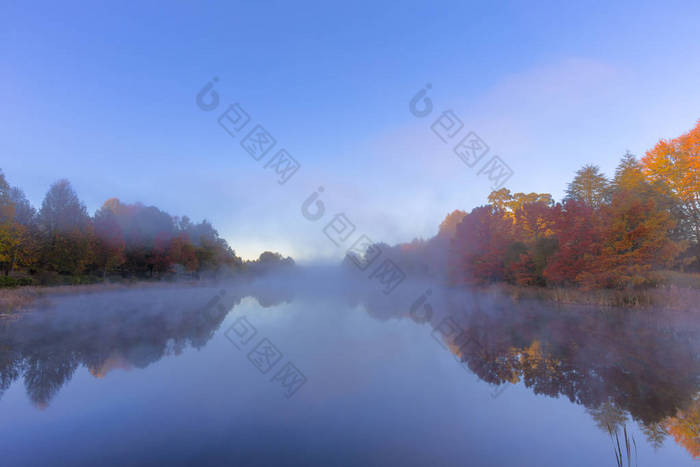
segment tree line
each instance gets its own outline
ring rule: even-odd
[[[634,288],[652,286],[659,281],[658,271],[671,268],[688,271],[700,269],[700,120],[694,129],[674,139],[660,141],[639,160],[631,154],[625,154],[611,179],[607,178],[596,165],[586,165],[577,172],[573,181],[568,184],[564,201],[556,204],[551,195],[543,193],[513,193],[504,188],[491,193],[487,205],[476,208],[468,213],[460,211],[450,214],[462,218],[457,224],[449,248],[449,277],[453,283],[479,284],[503,281],[520,285],[565,285],[589,288]]]
[[[218,233],[208,221],[194,223],[187,217],[174,217],[153,206],[124,203],[115,198],[109,199],[91,216],[67,180],[60,180],[51,185],[38,211],[33,207],[21,189],[9,185],[4,175],[0,170],[0,270],[4,277],[0,276],[0,284],[6,285],[80,283],[115,277],[143,279],[183,276],[198,278],[203,274],[210,275],[246,270],[265,271],[279,264],[293,264],[291,258],[284,258],[277,253],[264,252],[258,261],[244,262]]]

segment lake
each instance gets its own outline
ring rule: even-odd
[[[106,466],[165,465],[457,466],[466,465],[545,466],[616,465],[616,442],[607,429],[618,430],[623,452],[625,429],[639,466],[692,466],[700,453],[700,367],[697,317],[679,314],[551,306],[532,302],[516,302],[494,294],[443,289],[432,283],[406,283],[388,296],[361,281],[327,273],[206,286],[169,285],[52,296],[38,302],[33,309],[0,323],[0,462],[1,466],[74,465]]]

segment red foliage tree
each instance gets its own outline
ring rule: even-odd
[[[499,212],[494,210],[489,206],[483,206],[474,209],[457,225],[457,229],[451,245],[450,265],[451,281],[455,283],[485,283],[503,280],[505,272],[504,263],[505,254],[508,246],[512,241],[512,222]]]
[[[564,205],[558,204],[553,208],[553,229],[558,242],[558,248],[549,261],[544,271],[544,275],[548,283],[562,285],[572,285],[577,283],[580,273],[593,270],[595,260],[600,250],[600,219],[597,211],[583,201],[569,200]]]

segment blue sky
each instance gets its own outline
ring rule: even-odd
[[[464,122],[464,131],[475,131],[515,172],[506,185],[513,191],[551,192],[558,200],[575,170],[585,163],[597,163],[609,175],[626,149],[641,155],[660,138],[673,137],[691,128],[700,117],[700,3],[696,2],[379,2],[224,2],[206,5],[184,2],[128,2],[124,5],[100,6],[82,2],[0,4],[0,166],[11,184],[21,186],[37,208],[52,181],[67,177],[92,213],[109,197],[155,205],[172,214],[210,220],[241,255],[252,258],[268,248],[305,260],[338,257],[345,251],[328,241],[321,230],[333,214],[344,213],[362,234],[390,243],[432,236],[443,217],[454,208],[470,209],[485,202],[492,184],[462,162],[429,129],[441,111],[450,109]],[[238,101],[256,123],[261,123],[302,166],[284,186],[277,184],[273,173],[250,155],[215,122],[225,106]],[[321,185],[327,213],[319,222],[310,222],[299,213],[302,202]],[[217,111],[203,112],[195,105],[195,95],[215,75],[221,103]],[[408,112],[408,101],[428,82],[434,113],[420,120]]]

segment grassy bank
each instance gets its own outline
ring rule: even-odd
[[[29,286],[9,288],[0,288],[0,318],[5,318],[31,306],[41,306],[49,303],[48,297],[52,296],[72,294],[87,294],[118,290],[133,289],[174,287],[201,286],[205,281],[174,281],[125,281],[113,283],[100,283],[81,285],[43,286]]]
[[[34,286],[41,287],[80,286],[86,285],[110,283],[131,284],[139,282],[169,282],[183,280],[187,280],[193,276],[178,275],[172,274],[165,274],[150,278],[141,276],[123,277],[119,275],[109,275],[106,279],[102,276],[90,275],[65,275],[48,272],[42,272],[35,275],[30,275],[26,273],[16,273],[8,276],[0,275],[0,289],[8,288]]]
[[[645,289],[613,290],[614,289],[584,290],[579,288],[547,287],[535,287],[504,285],[498,287],[501,291],[510,296],[517,301],[522,300],[535,300],[546,301],[564,305],[578,305],[604,307],[638,308],[691,311],[700,310],[700,274],[694,273],[683,273],[672,271],[665,271],[659,274],[661,282],[657,287]]]
[[[0,318],[6,317],[10,313],[24,308],[36,302],[39,297],[35,290],[35,287],[24,287],[20,288],[0,288]]]

